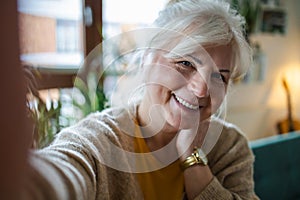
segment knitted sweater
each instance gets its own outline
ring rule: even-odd
[[[133,120],[134,116],[122,108],[116,108],[92,114],[74,126],[65,129],[59,133],[53,143],[49,146],[41,150],[29,152],[29,161],[30,167],[23,199],[36,199],[40,200],[45,199],[81,200],[104,199],[134,199],[138,200],[144,198],[141,191],[132,166],[132,158],[128,156],[128,152],[134,152],[133,137],[129,134],[133,134],[135,125]],[[209,166],[214,176],[213,180],[209,184],[195,199],[213,200],[246,199],[258,199],[254,192],[253,171],[253,164],[254,158],[252,153],[245,138],[236,127],[230,124],[218,121],[224,126],[221,134],[216,144],[207,156],[209,161]]]

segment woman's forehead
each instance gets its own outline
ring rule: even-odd
[[[206,49],[207,52],[218,67],[226,68],[230,68],[230,65],[231,67],[233,63],[232,62],[233,55],[232,46],[230,45],[221,45],[219,46],[218,46],[207,48]]]

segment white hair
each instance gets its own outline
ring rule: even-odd
[[[238,78],[244,75],[252,63],[252,51],[248,43],[245,38],[245,20],[238,12],[230,8],[230,4],[224,1],[218,0],[178,0],[176,1],[171,1],[164,10],[159,13],[159,17],[154,21],[154,26],[165,30],[172,31],[186,35],[204,47],[210,46],[227,45],[231,45],[233,53],[232,64],[232,71],[231,78],[234,79]],[[174,39],[170,34],[164,34],[163,31],[156,35],[152,42],[162,46],[167,44]],[[189,46],[189,40],[181,40],[181,46]]]

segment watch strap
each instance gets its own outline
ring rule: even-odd
[[[207,165],[208,163],[205,153],[203,152],[201,148],[194,148],[194,150],[192,154],[193,155],[188,156],[181,164],[182,169],[184,170],[190,167],[198,164],[203,165]]]

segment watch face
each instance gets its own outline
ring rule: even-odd
[[[204,165],[207,165],[208,161],[206,156],[203,151],[199,148],[197,149],[199,157],[202,161]]]
[[[206,157],[205,157],[201,160],[203,160],[203,164],[206,165],[208,164],[208,161]]]

